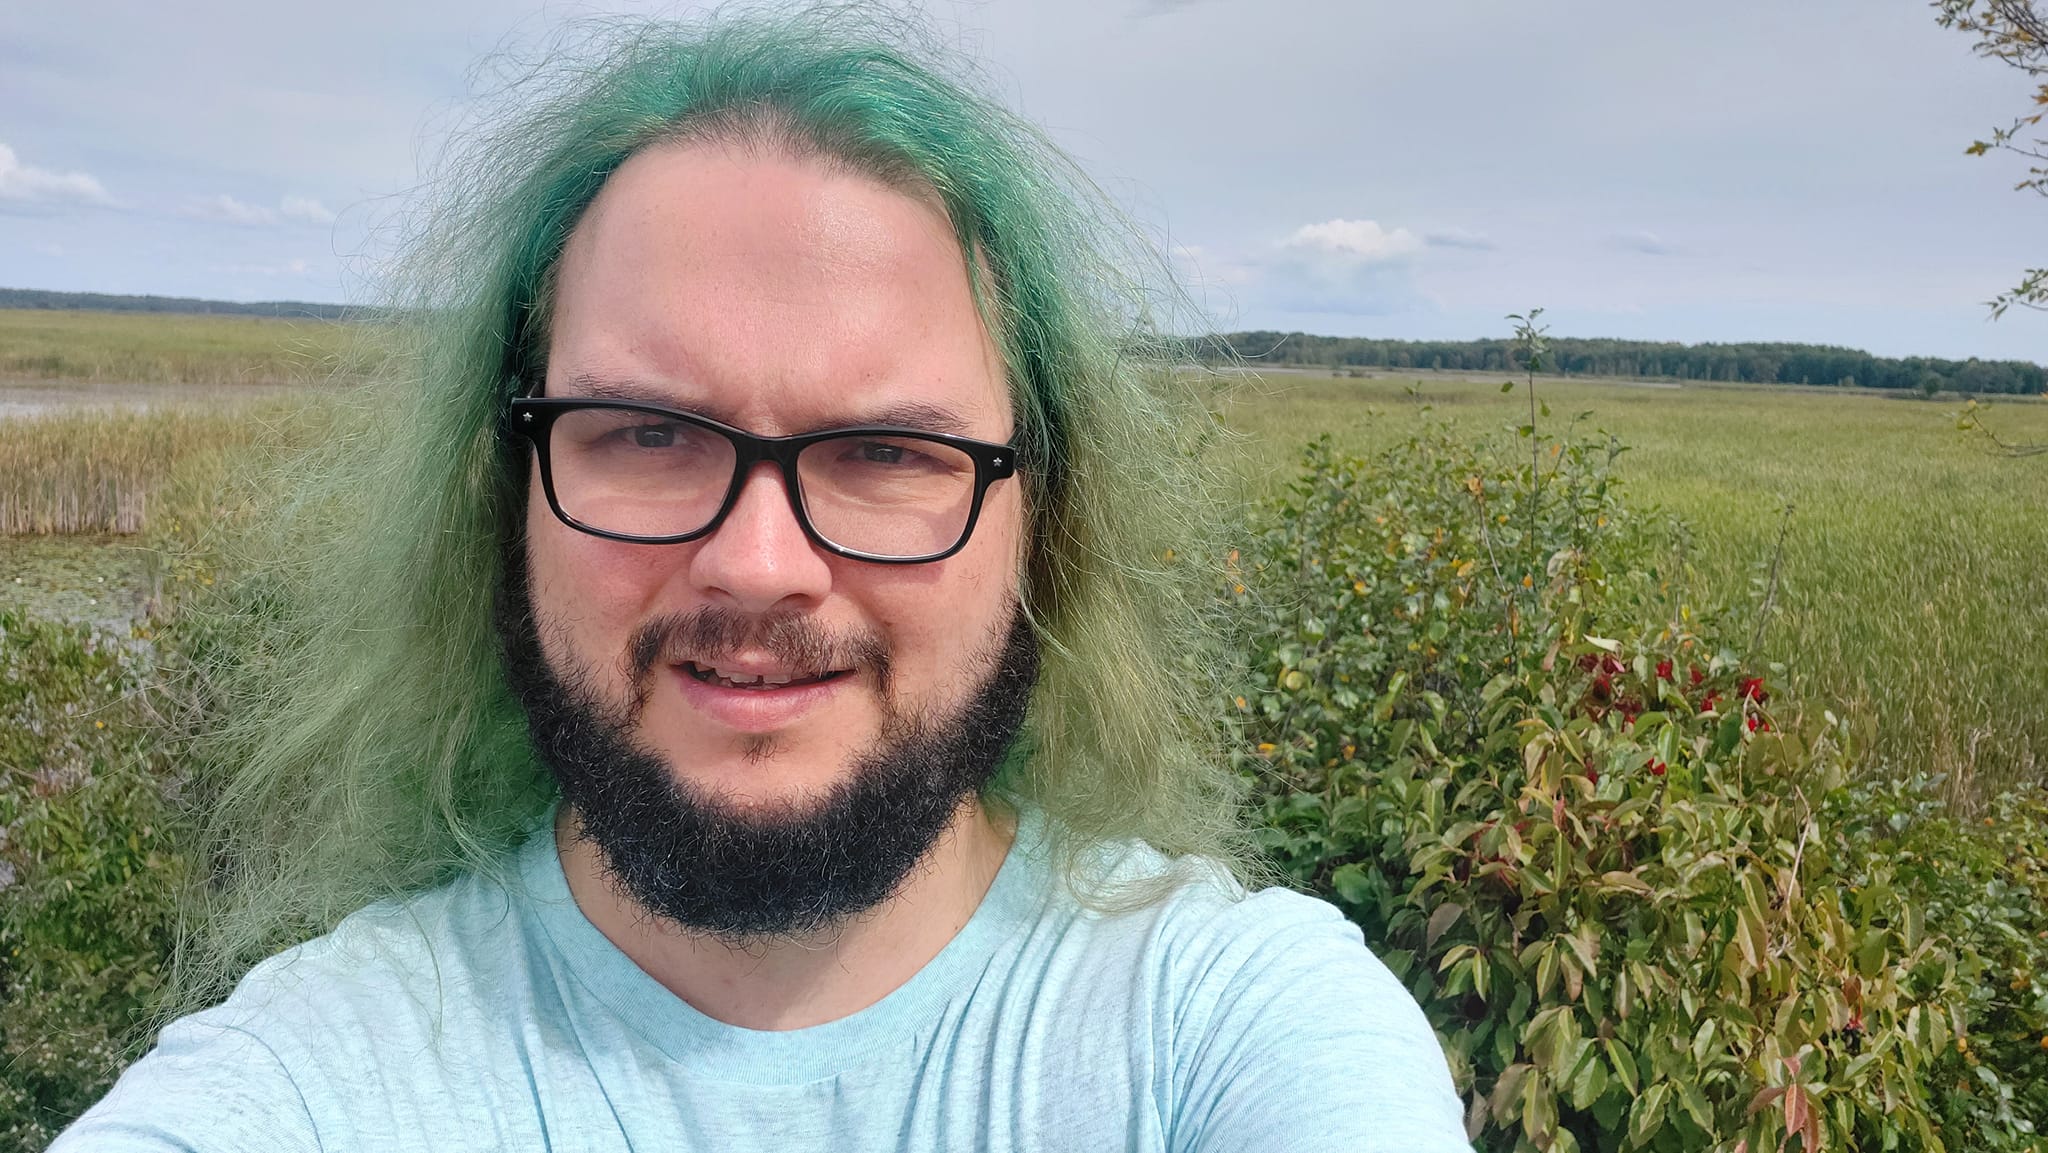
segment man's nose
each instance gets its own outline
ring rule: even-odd
[[[743,479],[734,504],[717,529],[697,543],[691,566],[692,579],[704,591],[725,594],[737,610],[760,613],[774,609],[791,600],[821,600],[830,588],[832,569],[823,552],[813,544],[796,518],[792,497],[778,468],[766,462],[755,465]]]

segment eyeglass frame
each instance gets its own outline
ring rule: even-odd
[[[604,398],[523,396],[511,399],[507,413],[509,426],[533,445],[546,498],[554,515],[568,527],[600,538],[639,544],[680,544],[704,538],[720,527],[735,505],[753,467],[763,462],[777,464],[795,520],[811,542],[834,555],[876,564],[921,564],[947,559],[965,547],[975,529],[989,485],[1016,475],[1017,446],[920,429],[883,425],[858,425],[776,437],[759,436],[700,415],[643,402]],[[712,431],[731,443],[735,452],[734,471],[721,505],[702,528],[679,534],[645,536],[608,531],[580,521],[563,510],[556,493],[549,448],[553,424],[563,413],[585,409],[621,410],[659,416]],[[815,527],[804,505],[796,458],[810,445],[848,436],[884,436],[938,443],[963,452],[975,463],[975,478],[971,503],[958,540],[943,551],[908,557],[883,556],[849,548],[828,539]]]

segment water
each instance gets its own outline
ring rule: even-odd
[[[0,379],[0,420],[33,417],[68,409],[90,409],[144,411],[160,407],[207,405],[266,399],[289,395],[304,388],[287,385],[206,385],[163,383],[91,382],[57,382],[41,380]]]

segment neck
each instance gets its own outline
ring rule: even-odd
[[[636,965],[698,1011],[727,1024],[761,1030],[797,1029],[836,1020],[872,1005],[909,980],[956,936],[979,906],[1007,854],[1015,831],[972,800],[965,802],[932,848],[890,897],[870,912],[813,936],[737,942],[694,932],[658,918],[617,890],[605,875],[602,853],[581,834],[574,810],[564,804],[556,817],[556,844],[571,894],[585,917]]]

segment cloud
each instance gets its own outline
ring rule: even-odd
[[[265,226],[275,222],[276,216],[270,209],[242,202],[227,194],[223,193],[209,197],[199,197],[189,200],[181,211],[183,215],[197,219],[243,226]]]
[[[1451,228],[1424,234],[1423,240],[1427,247],[1487,251],[1497,250],[1498,245],[1489,238],[1481,234],[1458,228]]]
[[[1334,219],[1326,222],[1302,226],[1281,243],[1282,249],[1311,254],[1316,258],[1340,264],[1359,266],[1400,260],[1424,247],[1423,241],[1405,228],[1386,229],[1373,220]]]
[[[303,277],[311,274],[313,270],[309,262],[303,258],[294,258],[278,264],[238,264],[215,266],[221,271],[238,275],[254,275],[266,277]]]
[[[1174,273],[1185,283],[1196,287],[1240,285],[1256,278],[1256,268],[1201,246],[1175,243],[1170,247],[1169,253]]]
[[[1404,310],[1418,302],[1412,271],[1413,257],[1427,246],[1424,240],[1406,228],[1386,228],[1373,220],[1335,219],[1302,226],[1276,245],[1271,258],[1264,262],[1262,282],[1275,304],[1292,311],[1323,312],[1353,315],[1381,315]]]
[[[243,202],[228,194],[223,193],[208,197],[197,197],[187,201],[180,211],[182,215],[196,219],[247,227],[266,227],[287,222],[299,222],[320,225],[333,224],[337,215],[317,200],[306,197],[289,195],[282,198],[277,208]]]
[[[1609,246],[1617,249],[1646,255],[1659,256],[1675,254],[1679,249],[1665,241],[1652,232],[1645,230],[1639,230],[1609,237]]]
[[[113,201],[96,177],[81,172],[57,172],[21,163],[14,151],[5,144],[0,144],[0,200],[24,203],[69,203],[95,205],[111,205]]]
[[[319,201],[311,198],[296,196],[285,196],[281,202],[279,211],[283,217],[320,225],[333,224],[337,218],[336,214]]]

